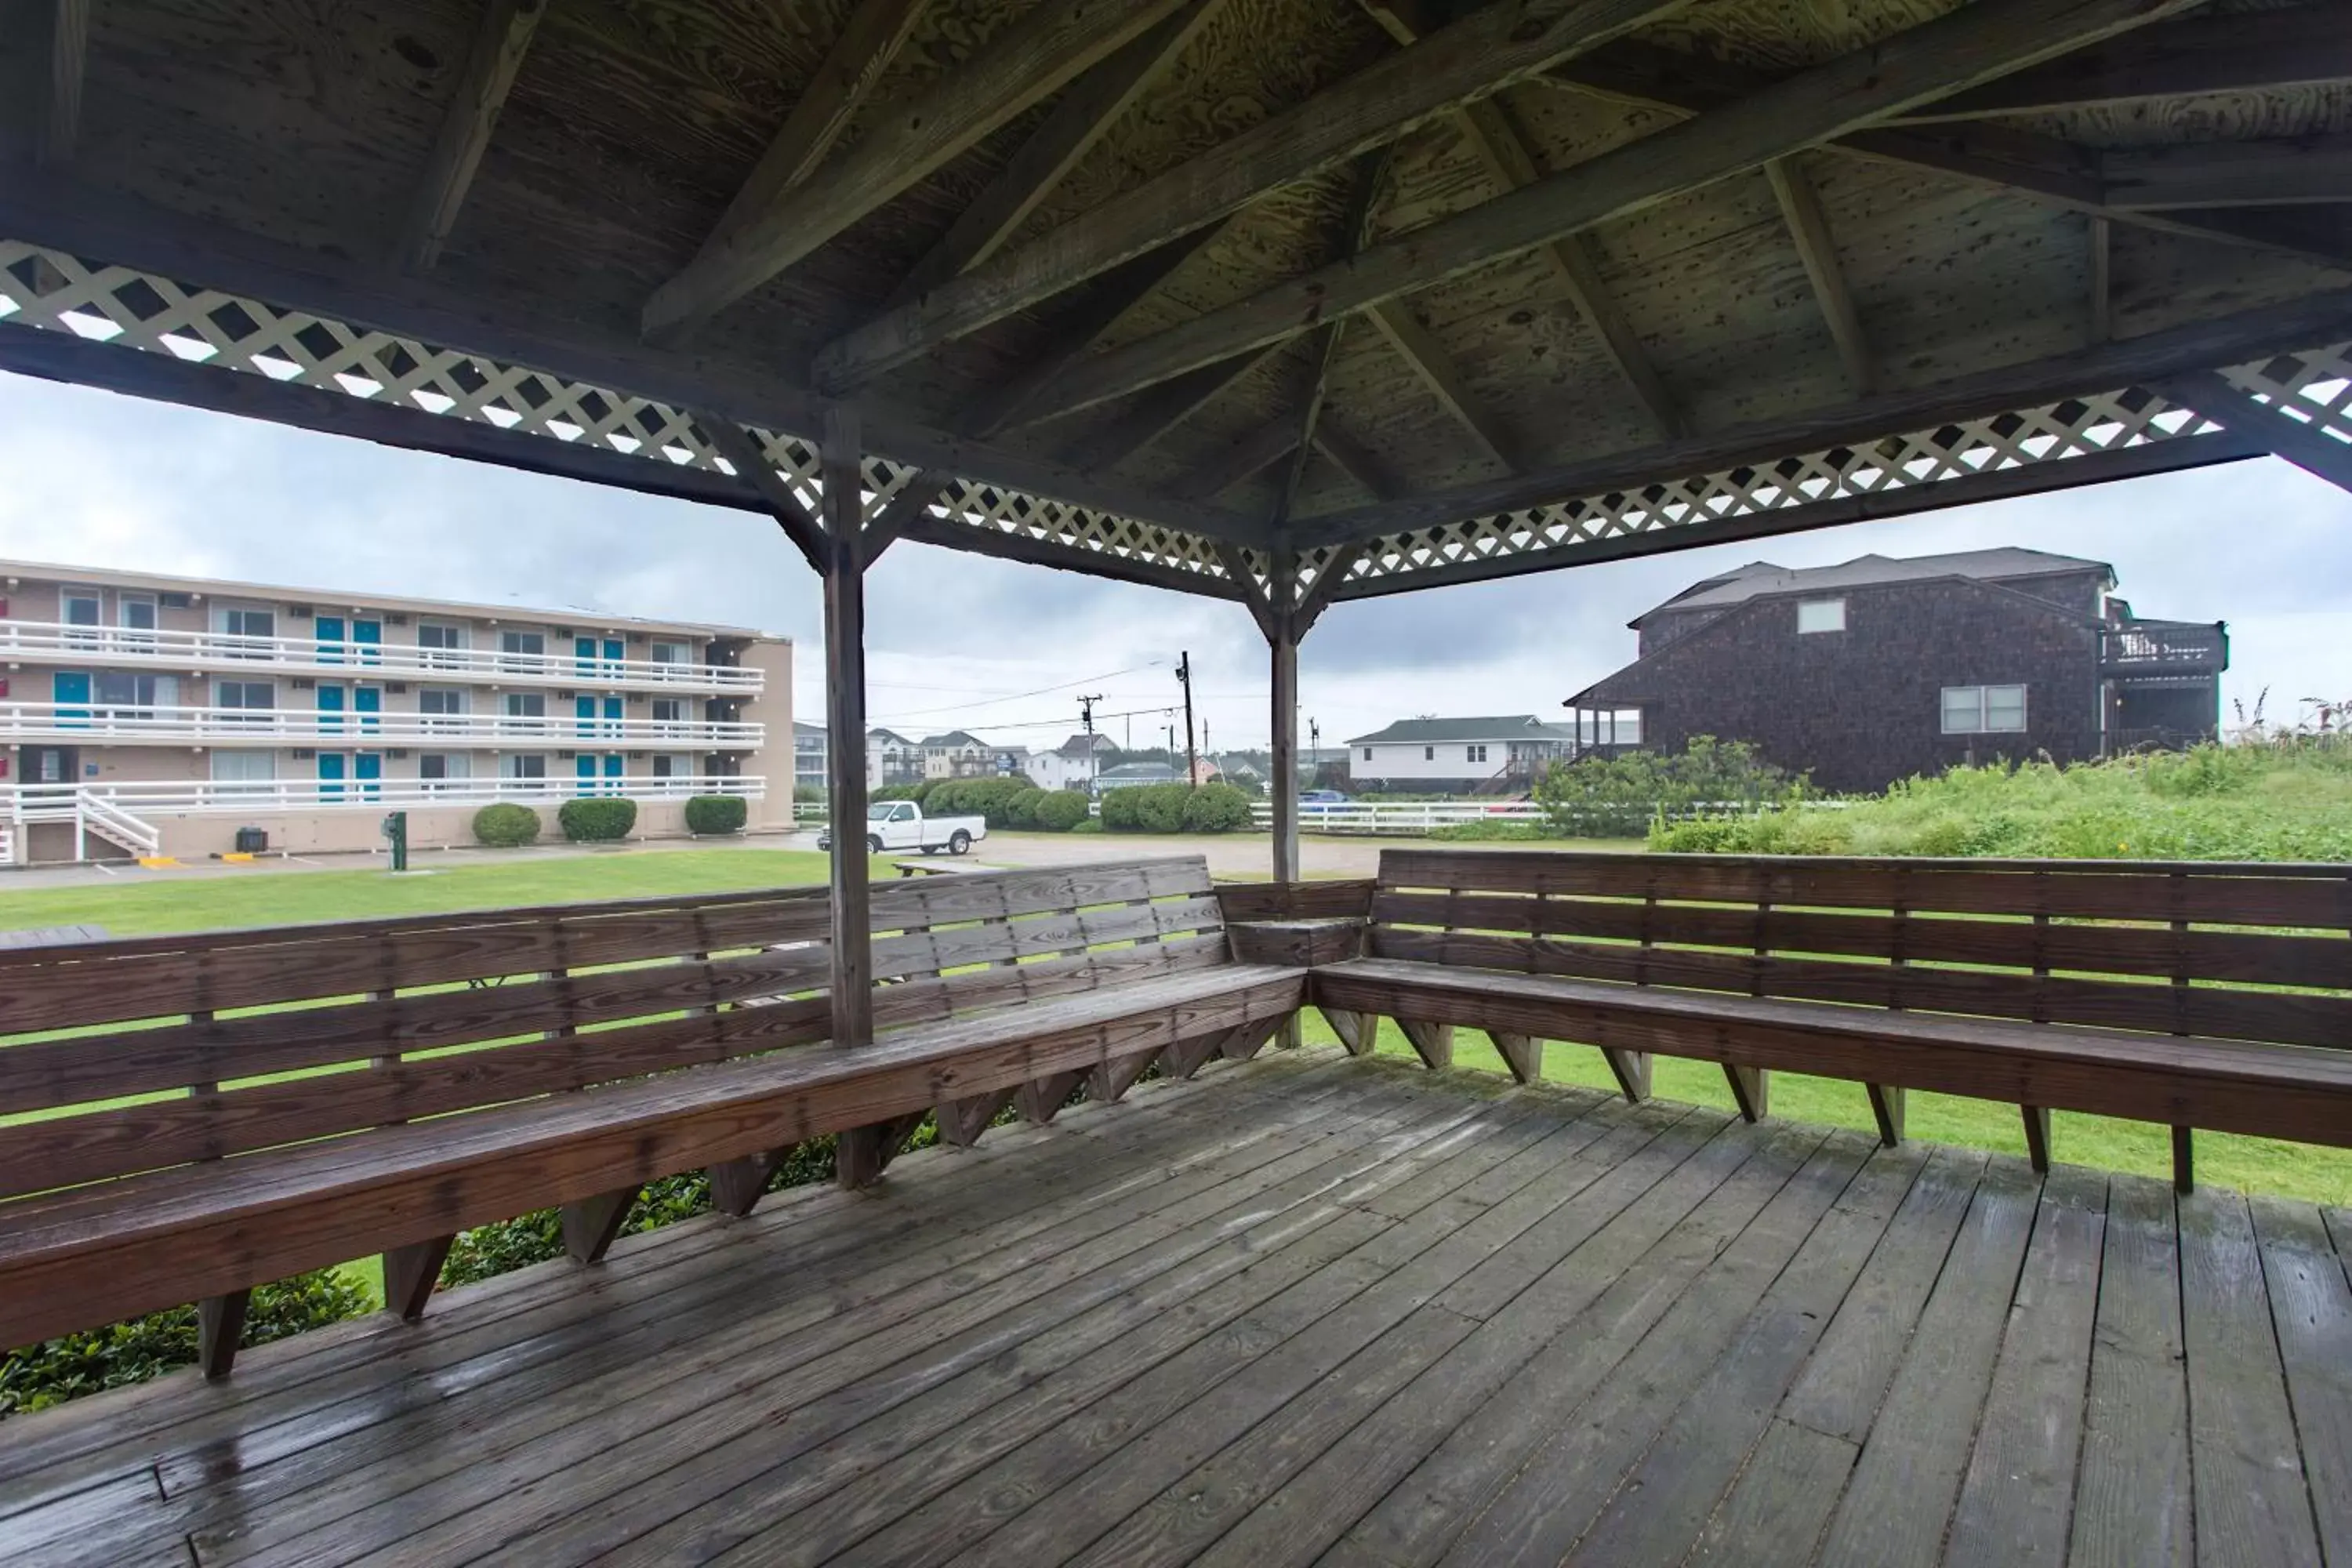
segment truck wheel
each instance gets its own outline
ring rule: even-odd
[[[955,856],[962,856],[968,852],[971,840],[968,832],[958,830],[951,835],[949,844],[950,852]]]
[[[881,839],[875,836],[868,836],[866,842],[869,854],[878,856],[884,852],[884,847]]]

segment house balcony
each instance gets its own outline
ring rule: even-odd
[[[0,620],[0,661],[76,667],[243,674],[260,669],[335,678],[383,679],[435,683],[644,689],[749,698],[761,694],[764,674],[755,668],[464,648],[437,648],[382,643]]]
[[[682,800],[699,795],[734,795],[756,801],[765,795],[765,778],[759,775],[674,774],[576,777],[551,773],[544,778],[490,776],[449,779],[378,778],[335,781],[303,778],[246,781],[202,780],[0,786],[0,824],[15,826],[74,820],[77,815],[140,818],[154,816],[226,814],[251,816],[346,807],[378,809],[478,806],[506,801],[542,806],[589,795],[644,801]]]
[[[738,752],[759,749],[766,730],[760,722],[589,718],[571,716],[450,715],[357,710],[13,702],[0,704],[0,742],[62,742],[84,745],[191,744],[215,746],[404,746],[458,749],[682,749]]]
[[[2102,629],[2101,661],[2103,674],[2112,678],[2157,677],[2189,677],[2220,673],[2228,668],[2229,651],[2225,624],[2137,620]]]

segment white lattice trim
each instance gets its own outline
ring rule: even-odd
[[[0,323],[55,331],[241,373],[641,458],[729,475],[734,473],[688,412],[673,405],[486,357],[322,318],[18,241],[0,239]],[[960,480],[929,511],[946,521],[1213,577],[1223,575],[1209,541],[1176,530],[988,484]],[[756,428],[751,433],[802,503],[814,510],[822,498],[821,467],[814,441]],[[862,467],[869,514],[914,480],[917,467],[868,456]]]
[[[2221,373],[2233,385],[2280,412],[2340,441],[2352,445],[2352,344],[2337,344],[2326,349],[2273,358],[2254,364],[2228,368]]]

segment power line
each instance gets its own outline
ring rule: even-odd
[[[1066,681],[1033,690],[1004,693],[993,700],[1008,701],[1048,694],[1166,665],[1165,659],[1153,659],[1143,665]],[[888,716],[889,721],[901,721],[969,710],[982,707],[993,705],[993,701],[979,701],[927,710],[900,712]]]

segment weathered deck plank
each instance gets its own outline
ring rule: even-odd
[[[786,1194],[746,1221],[703,1220],[623,1241],[594,1268],[554,1264],[453,1293],[423,1324],[358,1323],[253,1352],[225,1384],[183,1376],[0,1428],[0,1560],[18,1563],[659,1563],[1409,1567],[1428,1563],[2184,1564],[2197,1560],[2282,1568],[2347,1554],[2352,1509],[2352,1299],[2336,1212],[2215,1192],[2178,1200],[2160,1184],[1924,1146],[1880,1149],[1860,1135],[1327,1054],[1275,1052],[955,1149],[903,1158],[873,1192]]]

